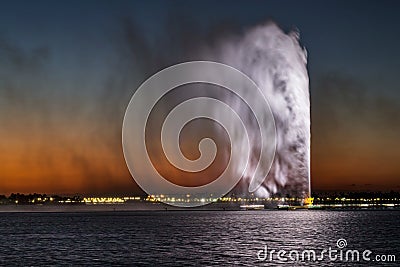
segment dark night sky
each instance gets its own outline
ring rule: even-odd
[[[120,139],[123,112],[135,88],[151,74],[159,70],[161,66],[152,65],[155,56],[177,54],[183,43],[198,40],[206,43],[211,36],[244,30],[249,27],[273,18],[285,30],[300,29],[302,44],[308,49],[312,115],[312,190],[400,190],[399,138],[400,128],[400,90],[398,81],[400,66],[400,3],[396,1],[180,1],[7,1],[3,1],[0,11],[0,193],[23,192],[70,193],[124,193],[137,192],[137,188],[128,172],[122,155]]]

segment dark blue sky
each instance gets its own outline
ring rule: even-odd
[[[171,17],[188,17],[196,24],[207,29],[224,22],[244,27],[273,18],[283,27],[289,30],[294,27],[300,29],[302,41],[309,51],[310,67],[311,74],[329,71],[337,71],[352,75],[370,82],[375,82],[375,78],[387,83],[382,90],[393,94],[395,90],[391,83],[395,83],[396,72],[399,67],[400,51],[399,18],[400,4],[396,1],[255,1],[248,3],[244,1],[202,1],[195,2],[181,1],[148,1],[150,3],[130,1],[67,1],[63,2],[45,1],[10,1],[4,2],[0,11],[0,33],[3,38],[27,50],[39,47],[49,47],[59,61],[68,61],[71,55],[76,55],[77,51],[88,53],[87,57],[101,57],[108,53],[108,45],[113,37],[110,33],[119,31],[121,27],[120,23],[123,18],[130,17],[137,23],[141,30],[151,38],[164,30],[162,25]]]

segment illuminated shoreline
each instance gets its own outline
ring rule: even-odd
[[[156,207],[162,209],[176,209],[173,203],[200,203],[211,202],[211,204],[205,206],[205,209],[219,209],[238,210],[242,207],[256,205],[259,207],[264,206],[264,209],[273,209],[285,207],[295,207],[307,205],[306,199],[300,198],[275,197],[271,198],[245,197],[240,197],[228,196],[220,198],[209,198],[209,199],[186,196],[180,198],[168,197],[163,195],[155,196],[146,196],[103,197],[57,196],[48,196],[44,194],[31,194],[27,195],[21,194],[12,194],[8,197],[4,196],[0,196],[0,207],[13,206],[13,207],[26,206],[37,206],[41,207],[50,206],[119,206],[123,205],[128,206],[134,210],[136,206],[142,208],[150,207],[152,208]],[[351,195],[347,196],[336,196],[332,195],[326,196],[317,196],[313,198],[313,207],[317,207],[320,209],[400,209],[400,193],[395,192],[389,193],[365,193],[364,197],[359,193],[354,193],[357,197]]]

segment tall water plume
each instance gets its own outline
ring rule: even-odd
[[[255,176],[252,183],[250,172],[255,170],[250,168],[243,178],[244,183],[248,188],[250,192],[255,190],[256,195],[265,197],[277,193],[293,195],[302,197],[310,193],[310,112],[309,81],[307,69],[307,52],[299,42],[299,33],[295,31],[286,33],[274,23],[268,23],[248,30],[242,37],[229,38],[221,42],[219,48],[213,51],[206,51],[220,62],[233,66],[248,75],[258,86],[268,100],[274,116],[277,136],[276,153],[270,172],[266,179]],[[251,144],[254,151],[260,150],[258,141],[254,138]],[[235,142],[243,142],[244,138],[237,135]],[[234,99],[224,99],[228,103]],[[236,158],[241,155],[231,155]]]

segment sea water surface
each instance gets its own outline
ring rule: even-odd
[[[267,210],[263,211],[170,211],[102,212],[0,213],[0,265],[37,266],[52,265],[87,266],[95,265],[108,266],[112,265],[131,266],[282,266],[286,263],[291,266],[400,266],[400,235],[399,231],[400,211],[284,211]],[[313,250],[319,255],[323,249],[337,249],[337,239],[344,239],[347,244],[340,250],[357,250],[361,253],[365,250],[371,250],[370,261],[351,261],[330,260],[327,256],[322,261],[304,260],[289,262],[273,253],[273,258],[263,260],[266,248],[268,253],[272,250],[298,251]],[[375,255],[395,255],[397,262],[379,262],[374,259]]]

